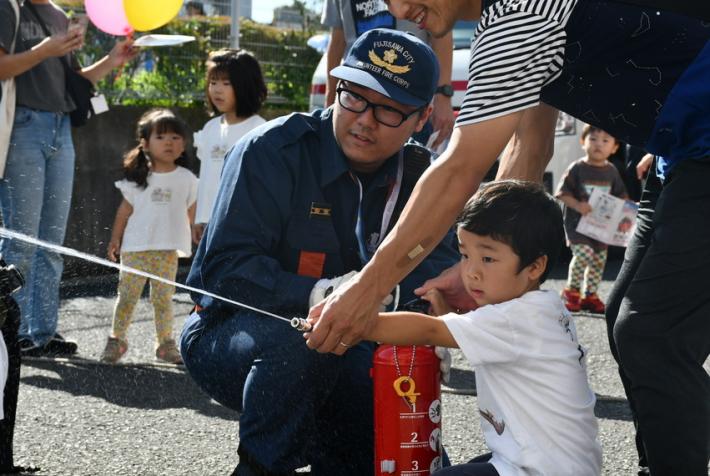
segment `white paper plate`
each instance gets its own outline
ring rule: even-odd
[[[182,35],[151,34],[150,34],[139,37],[134,43],[134,46],[139,47],[171,46],[178,45],[196,40],[194,36]]]

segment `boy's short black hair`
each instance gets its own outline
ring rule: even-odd
[[[547,255],[548,259],[547,266],[540,279],[541,284],[545,280],[550,270],[554,265],[564,244],[564,233],[562,213],[560,207],[552,196],[546,193],[542,185],[533,182],[514,180],[501,180],[482,185],[478,192],[469,200],[457,221],[458,226],[462,229],[481,236],[488,236],[509,245],[520,259],[519,272],[541,256]]]
[[[606,131],[598,127],[589,124],[585,124],[583,127],[582,132],[580,137],[582,141],[589,135],[592,133],[599,132],[603,132],[610,135],[618,145],[619,141],[615,136],[614,136],[610,134]]]

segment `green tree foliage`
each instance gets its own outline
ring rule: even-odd
[[[189,35],[195,37],[196,41],[179,46],[143,48],[137,60],[126,66],[116,74],[110,75],[99,84],[99,90],[107,96],[113,104],[137,105],[192,106],[203,104],[205,92],[205,61],[210,51],[229,46],[230,25],[228,17],[200,17],[182,18],[178,17],[163,27],[149,33]],[[306,110],[308,103],[311,77],[321,55],[306,45],[306,41],[315,32],[283,30],[242,19],[240,23],[240,47],[251,51],[260,62],[269,90],[269,103],[293,110]],[[83,64],[89,64],[104,55],[114,44],[115,38],[100,31],[90,24],[84,48],[77,55]],[[79,8],[65,0],[64,9]]]

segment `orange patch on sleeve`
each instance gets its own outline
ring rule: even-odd
[[[326,255],[326,253],[302,251],[300,253],[297,274],[303,276],[307,276],[316,278],[320,278],[322,277]]]

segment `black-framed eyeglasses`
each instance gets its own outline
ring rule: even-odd
[[[339,104],[347,110],[356,113],[363,113],[369,108],[373,109],[375,119],[380,123],[386,126],[395,128],[399,126],[413,115],[421,111],[422,108],[418,108],[408,114],[390,106],[370,102],[362,96],[340,85],[336,90]]]

